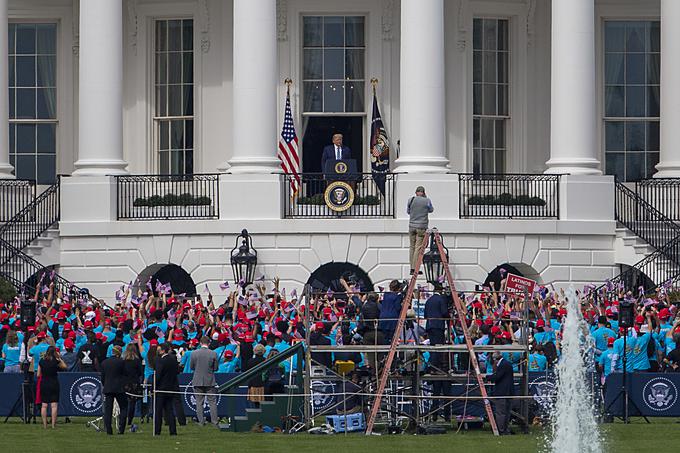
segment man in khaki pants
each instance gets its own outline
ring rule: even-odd
[[[433,212],[433,206],[430,199],[426,196],[424,186],[418,186],[415,191],[415,195],[409,199],[407,206],[407,214],[409,214],[409,236],[410,248],[409,252],[410,264],[410,275],[414,273],[416,264],[418,251],[422,243],[426,229],[427,231],[429,220],[428,214]]]

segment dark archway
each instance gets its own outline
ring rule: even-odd
[[[156,283],[158,281],[162,284],[170,284],[173,292],[177,294],[185,293],[187,297],[192,297],[196,295],[196,285],[192,278],[184,269],[177,265],[173,264],[155,264],[148,267],[138,275],[138,284],[141,289],[146,291],[146,283],[151,277],[151,285],[155,293]]]
[[[353,284],[358,286],[363,291],[373,291],[374,285],[366,272],[355,264],[344,262],[331,262],[323,265],[316,269],[310,276],[307,282],[311,287],[313,292],[326,292],[329,288],[334,292],[343,292],[344,290],[339,281],[341,277]]]
[[[645,292],[651,291],[655,289],[657,285],[651,278],[643,272],[635,267],[624,264],[619,264],[621,279],[624,284],[624,288],[636,292],[639,287],[644,287]]]

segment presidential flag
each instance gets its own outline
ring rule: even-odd
[[[374,180],[383,197],[385,194],[385,186],[386,178],[385,174],[389,172],[389,167],[390,145],[388,136],[382,120],[378,105],[377,95],[374,88],[373,95],[370,150],[371,168]]]
[[[283,126],[280,139],[279,139],[277,156],[281,162],[281,166],[284,172],[291,175],[290,183],[292,196],[296,194],[300,187],[300,178],[299,174],[300,168],[298,141],[293,121],[290,99],[289,88],[286,94],[285,112]]]

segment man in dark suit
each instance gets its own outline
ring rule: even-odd
[[[513,371],[512,364],[502,356],[501,352],[493,352],[493,359],[495,364],[493,367],[494,372],[486,378],[494,383],[494,387],[492,396],[497,397],[511,397],[515,395]],[[512,403],[511,399],[499,398],[494,400],[495,414],[496,422],[500,435],[511,434],[508,428]]]
[[[112,348],[112,356],[101,363],[101,378],[103,387],[104,399],[104,424],[108,435],[113,435],[112,422],[112,417],[114,400],[117,402],[120,410],[118,418],[118,434],[124,434],[125,430],[128,400],[124,390],[124,386],[127,380],[125,369],[125,362],[121,357],[121,347],[117,345]]]
[[[447,298],[439,292],[436,292],[426,300],[424,311],[424,316],[427,320],[426,325],[426,330],[430,344],[434,346],[446,343],[446,320],[450,318],[448,307]],[[442,415],[447,422],[450,421],[451,411],[451,406],[448,401],[437,398],[437,396],[442,396],[447,397],[451,395],[451,386],[449,381],[443,380],[434,380],[431,382],[432,388],[432,417],[435,422],[438,416]],[[446,372],[449,364],[445,363],[445,353],[433,351],[430,356],[430,362],[435,372]]]
[[[321,171],[325,173],[326,167],[326,162],[329,161],[351,159],[351,151],[349,147],[343,145],[343,134],[335,133],[332,138],[332,145],[325,146],[323,150],[321,166]]]
[[[154,410],[155,416],[154,431],[156,435],[160,435],[163,417],[169,427],[170,435],[177,435],[175,415],[173,411],[173,404],[174,394],[162,392],[179,392],[179,388],[178,377],[179,369],[177,360],[174,354],[170,354],[171,346],[167,342],[160,345],[160,358],[156,360],[155,368],[156,378],[156,404]]]

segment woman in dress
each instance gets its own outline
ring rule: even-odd
[[[247,399],[255,408],[259,408],[260,402],[264,401],[264,380],[261,372],[259,373],[249,380],[248,387]],[[257,344],[254,348],[254,354],[255,356],[248,361],[248,369],[250,369],[265,361],[263,356],[265,352],[265,347],[261,344]]]
[[[128,343],[122,357],[125,362],[125,372],[127,379],[125,386],[125,390],[128,395],[128,403],[127,422],[132,432],[136,431],[137,426],[133,424],[137,402],[140,398],[142,391],[141,381],[144,373],[144,369],[140,355],[138,345],[134,343]]]
[[[44,428],[47,429],[47,412],[48,404],[51,408],[51,423],[53,430],[56,426],[60,387],[57,373],[66,369],[67,367],[65,363],[62,359],[58,349],[51,345],[46,351],[42,359],[39,361],[38,374],[40,390],[40,399],[42,404],[41,413]]]

